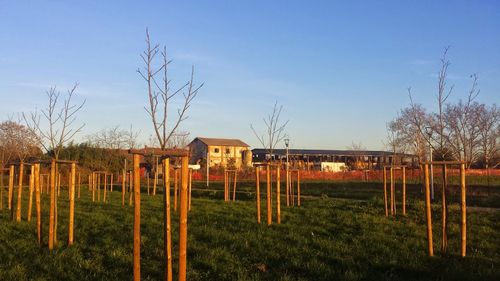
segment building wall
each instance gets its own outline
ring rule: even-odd
[[[194,164],[198,164],[202,159],[206,159],[207,155],[207,149],[209,153],[210,168],[219,165],[226,166],[230,160],[230,159],[234,159],[234,163],[236,168],[240,168],[251,164],[251,152],[248,147],[240,146],[222,146],[218,145],[212,146],[208,146],[204,143],[198,140],[197,140],[190,144],[191,154],[191,159],[190,163]]]

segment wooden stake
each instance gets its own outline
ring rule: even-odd
[[[182,159],[182,166],[181,164],[182,171],[181,175],[182,177],[181,182],[180,201],[179,238],[179,281],[186,281],[187,265],[187,240],[188,206],[187,202],[188,192],[188,165],[189,157],[185,156]]]
[[[105,204],[107,197],[107,192],[108,178],[108,174],[106,173],[104,173],[104,177],[103,194],[103,201]]]
[[[267,181],[266,180],[267,188],[267,224],[270,225],[271,225],[272,221],[272,216],[271,197],[271,176],[270,167],[269,163],[266,167],[266,171]]]
[[[14,165],[11,165],[9,171],[9,178],[8,197],[8,210],[12,210],[13,196],[14,184],[15,170]]]
[[[74,211],[75,201],[74,203],[75,195],[75,187],[76,169],[76,165],[75,163],[71,163],[70,181],[69,186],[70,193],[69,208],[69,215],[68,236],[68,244],[69,246],[73,245],[74,235]]]
[[[130,173],[129,171],[129,206],[132,206],[133,204],[133,189],[134,191],[133,185],[134,181],[133,180],[134,177],[133,176],[132,170]]]
[[[257,217],[257,221],[259,225],[261,223],[260,196],[260,171],[259,167],[255,167],[256,175],[256,199]]]
[[[391,215],[394,216],[395,214],[395,203],[394,201],[395,197],[394,192],[395,194],[394,185],[394,181],[393,174],[394,172],[392,166],[390,169],[390,201]]]
[[[125,194],[126,178],[126,173],[125,168],[122,173],[122,207],[124,207],[125,203]]]
[[[96,174],[97,178],[97,201],[99,202],[101,201],[100,196],[101,198],[100,194],[101,188],[101,173],[98,173]]]
[[[286,204],[288,208],[290,205],[290,190],[289,179],[290,175],[289,170],[289,164],[287,161],[286,168],[286,182],[285,180],[286,188]]]
[[[225,201],[229,200],[227,198],[229,197],[227,193],[228,193],[227,188],[228,184],[227,180],[228,181],[227,171],[225,169],[224,171],[224,201]]]
[[[22,161],[19,166],[19,170],[18,179],[19,183],[18,188],[17,200],[16,215],[16,221],[19,222],[21,221],[21,216],[22,196],[22,191],[24,172],[24,164]]]
[[[42,232],[41,211],[41,191],[42,189],[40,185],[40,164],[36,163],[38,164],[35,164],[35,195],[37,218],[37,235],[38,243],[41,244]]]
[[[277,202],[276,200],[277,216],[277,223],[280,224],[281,222],[281,213],[280,196],[281,196],[280,191],[280,180],[281,182],[280,173],[280,166],[278,166],[276,170],[276,194]]]
[[[174,169],[174,211],[177,211],[177,203],[178,185],[179,171],[178,169]]]
[[[81,181],[81,174],[79,171],[78,176],[78,194],[77,198],[79,199],[80,197]]]
[[[461,256],[464,257],[466,256],[466,236],[467,222],[466,215],[467,217],[466,206],[466,192],[465,171],[465,164],[462,163],[460,166],[460,173],[461,195],[461,247]]]
[[[141,281],[140,264],[140,243],[141,239],[140,224],[140,208],[141,204],[140,197],[140,170],[139,166],[140,162],[140,154],[133,154],[133,167],[134,189],[134,214],[133,235],[134,239],[133,250],[133,269],[134,281]]]
[[[164,196],[164,228],[165,232],[164,241],[165,269],[165,274],[164,279],[167,281],[172,281],[172,252],[171,229],[170,196],[170,166],[169,158],[165,158],[163,161],[163,174]]]
[[[111,177],[110,180],[110,191],[112,194],[113,190],[113,185],[114,185],[113,183],[114,177],[112,172],[110,176]]]
[[[432,223],[431,205],[430,196],[430,192],[429,171],[429,164],[424,164],[425,184],[425,202],[426,214],[427,230],[428,246],[428,250],[429,256],[433,256],[433,244]]]
[[[234,173],[234,177],[233,190],[233,203],[235,200],[236,193],[237,179],[237,172],[235,169]]]
[[[384,197],[384,201],[385,215],[387,218],[388,214],[388,208],[387,191],[387,180],[386,171],[386,167],[383,167],[383,183]]]
[[[446,200],[447,174],[447,169],[446,165],[442,165],[442,218],[442,245],[441,250],[444,255],[447,251],[448,246],[447,237],[447,204]]]
[[[297,170],[297,206],[301,207],[300,206],[301,202],[300,183],[300,170]]]
[[[29,179],[29,195],[28,208],[27,221],[29,222],[31,221],[32,211],[33,194],[34,188],[34,180],[35,174],[34,169],[35,171],[35,166],[33,165],[31,165],[31,169]]]
[[[405,167],[402,167],[402,211],[403,215],[406,215],[406,176]]]
[[[56,168],[56,195],[54,199],[55,203],[54,208],[55,206],[54,219],[54,234],[53,236],[54,244],[57,248],[58,242],[57,236],[58,222],[58,196],[60,189],[60,180],[59,167],[57,163],[57,161],[55,166]]]
[[[156,194],[156,188],[158,181],[158,157],[155,157],[156,161],[155,164],[156,164],[154,176],[153,183],[153,196],[157,195]]]
[[[92,181],[91,185],[92,193],[92,202],[95,202],[95,195],[96,187],[95,189],[96,176],[94,172],[92,172]]]
[[[189,169],[188,186],[188,209],[190,212],[191,208],[192,194],[192,169]]]
[[[48,244],[49,250],[53,250],[54,246],[54,228],[55,208],[55,200],[56,196],[55,192],[56,192],[55,188],[56,182],[56,165],[55,160],[52,160],[51,164],[50,179],[50,199],[49,220],[49,239]]]

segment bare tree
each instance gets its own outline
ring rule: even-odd
[[[363,167],[361,158],[364,156],[365,156],[366,147],[363,146],[362,142],[356,142],[352,141],[350,146],[347,147],[347,149],[352,151],[355,159],[354,166],[355,169],[362,169]]]
[[[151,119],[153,125],[154,133],[162,150],[165,149],[169,143],[170,138],[175,135],[176,131],[181,123],[189,117],[186,114],[196,96],[203,84],[197,86],[194,82],[194,66],[192,66],[190,80],[175,90],[171,90],[171,81],[168,75],[168,67],[172,61],[168,59],[166,47],[160,52],[160,45],[151,43],[150,37],[148,29],[146,29],[146,48],[141,55],[144,65],[143,69],[137,69],[137,71],[147,84],[147,92],[149,104],[145,109]],[[180,93],[182,93],[183,98],[181,107],[177,109],[177,116],[171,122],[169,119],[169,105],[172,99]],[[158,67],[155,67],[155,61],[159,52],[161,56],[161,61]],[[156,78],[158,75],[162,75],[161,82]]]
[[[59,159],[60,152],[66,143],[70,142],[75,135],[81,131],[85,124],[83,124],[78,127],[74,127],[74,124],[77,119],[77,113],[83,108],[85,101],[78,103],[72,103],[75,96],[78,83],[75,83],[73,87],[67,91],[67,95],[62,104],[59,103],[60,93],[55,87],[51,87],[46,93],[48,100],[48,106],[39,113],[35,110],[28,115],[22,114],[28,128],[37,135],[38,142],[47,152],[52,154],[56,160]],[[43,118],[44,122],[41,122]]]
[[[283,106],[279,106],[277,100],[274,105],[272,113],[263,119],[265,126],[265,131],[261,134],[257,133],[256,129],[251,124],[250,126],[253,132],[261,144],[266,150],[271,159],[275,148],[278,143],[284,140],[287,136],[285,132],[285,128],[289,121],[281,122],[280,118]]]
[[[135,148],[137,145],[137,139],[139,135],[139,132],[134,132],[132,126],[131,126],[129,130],[122,130],[118,125],[109,129],[104,129],[96,133],[87,136],[88,142],[93,146],[101,148],[116,149]]]
[[[482,154],[486,169],[488,169],[491,167],[496,168],[500,163],[500,162],[491,162],[500,151],[499,140],[500,142],[500,112],[496,104],[494,104],[489,107],[482,105],[480,107],[478,116],[479,122],[479,130],[480,140],[479,138],[480,146],[481,154]]]
[[[182,131],[180,131],[176,133],[170,138],[168,143],[167,146],[171,148],[186,148],[189,143],[189,138],[190,134],[188,132]]]
[[[457,104],[447,104],[444,113],[444,122],[448,132],[445,136],[447,144],[453,151],[456,157],[457,158],[467,163],[467,168],[469,168],[478,156],[477,150],[479,134],[478,117],[480,105],[474,101],[479,94],[479,90],[477,87],[478,76],[474,74],[470,76],[473,78],[473,82],[467,98],[464,102],[461,98]]]
[[[444,51],[441,60],[440,58],[441,66],[440,70],[438,74],[438,93],[436,96],[438,104],[438,112],[435,116],[434,129],[438,136],[437,143],[438,145],[437,150],[442,153],[441,158],[445,158],[447,157],[446,153],[445,144],[447,137],[445,134],[444,107],[447,100],[451,94],[453,90],[454,86],[447,87],[448,69],[451,64],[447,57],[450,46],[447,46]]]

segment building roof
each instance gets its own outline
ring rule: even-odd
[[[327,150],[305,149],[289,149],[289,155],[315,155],[319,156],[321,155],[326,156],[324,155],[345,156],[391,156],[395,153],[387,151],[357,150]],[[252,149],[252,154],[266,154],[268,150],[260,148]],[[286,155],[286,149],[277,149],[273,150],[273,155]],[[401,156],[407,154],[396,153],[396,155]]]
[[[249,145],[238,139],[233,139],[213,138],[197,137],[190,143],[192,143],[197,140],[201,141],[207,145],[214,146],[234,146],[245,147],[249,147]]]

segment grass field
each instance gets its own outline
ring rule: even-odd
[[[468,241],[466,258],[459,258],[459,209],[456,203],[450,204],[449,253],[445,256],[440,255],[440,218],[439,199],[433,206],[435,257],[427,257],[423,197],[418,185],[409,186],[408,216],[384,217],[381,185],[372,183],[336,182],[307,182],[302,184],[303,206],[291,208],[282,207],[282,224],[265,225],[266,210],[262,204],[262,226],[256,223],[254,194],[252,184],[239,184],[236,203],[223,203],[222,183],[213,183],[208,190],[200,181],[194,184],[193,210],[189,213],[188,240],[188,280],[500,280],[500,219],[499,202],[500,186],[486,190],[470,187],[469,204],[474,207],[468,211]],[[26,208],[23,213],[23,223],[11,222],[9,210],[0,211],[0,280],[132,280],[132,233],[133,215],[131,206],[121,207],[121,194],[115,191],[111,196],[111,203],[92,203],[86,189],[82,187],[82,196],[77,202],[75,212],[75,246],[67,248],[67,193],[61,193],[59,209],[58,249],[50,254],[45,244],[41,248],[36,244],[35,221],[25,222]],[[162,195],[153,197],[142,193],[142,230],[141,265],[143,280],[161,280],[163,272]],[[173,233],[174,245],[178,244],[178,214],[173,212]],[[44,197],[44,219],[48,214],[47,197]],[[178,247],[173,248],[175,266]],[[44,234],[49,228],[44,224]]]

